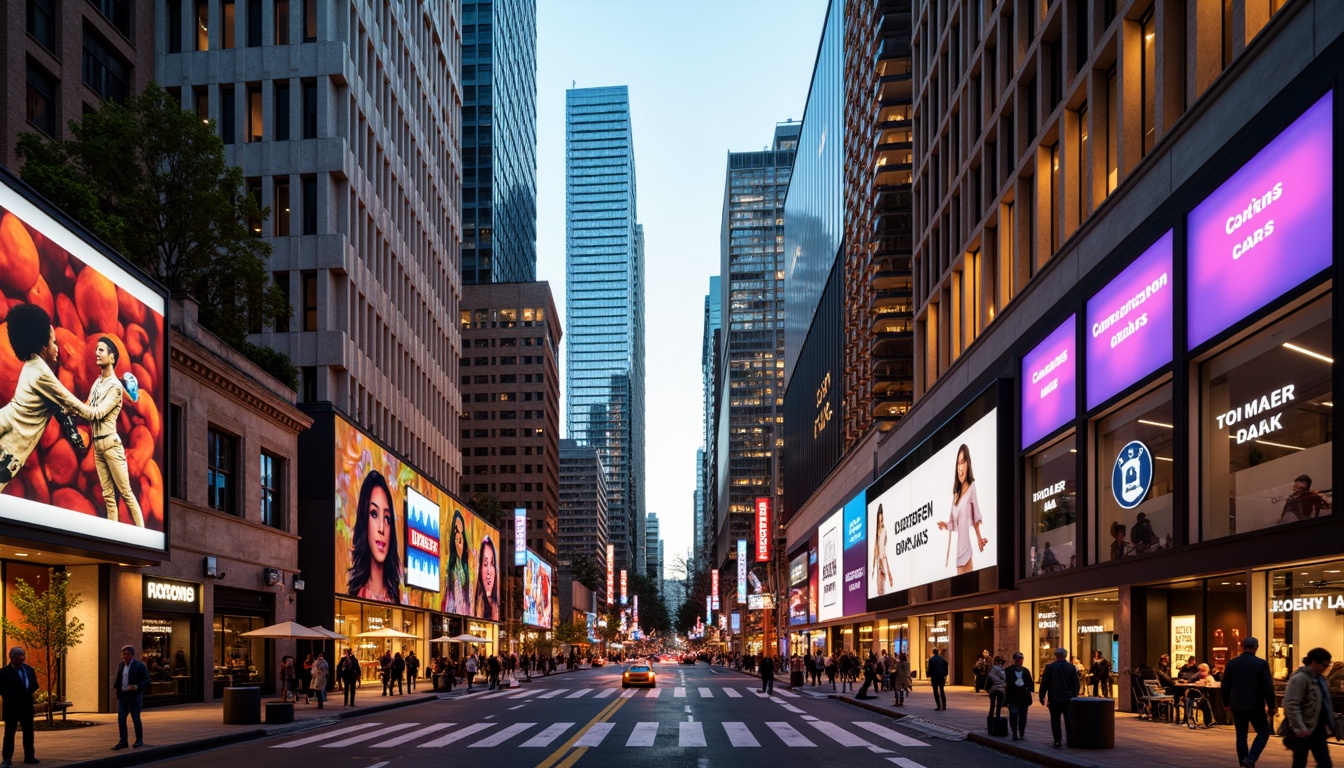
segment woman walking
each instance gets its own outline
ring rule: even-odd
[[[990,703],[989,716],[996,718],[1000,717],[1006,694],[1007,680],[1004,668],[1004,659],[1000,656],[995,656],[986,676],[986,689],[989,695]]]
[[[302,668],[298,672],[299,689],[303,692],[305,698],[305,704],[311,703],[312,681],[314,662],[313,654],[308,652],[302,664]]]
[[[1029,669],[1023,666],[1024,655],[1020,652],[1013,654],[1013,663],[1004,670],[1006,685],[1005,699],[1009,710],[1009,724],[1013,740],[1022,740],[1025,736],[1025,728],[1028,710],[1034,697],[1035,686]]]
[[[328,683],[330,668],[322,652],[318,652],[312,666],[310,681],[311,694],[317,699],[317,708],[323,709],[326,698],[326,691]]]
[[[906,696],[912,687],[911,667],[906,653],[902,652],[899,656],[893,675],[894,702],[895,706],[904,706]]]

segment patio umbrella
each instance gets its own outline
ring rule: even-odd
[[[384,627],[379,629],[358,633],[354,636],[360,638],[389,638],[418,639],[418,635],[404,632],[388,627]]]
[[[308,628],[314,631],[321,633],[327,638],[335,640],[347,640],[349,637],[334,631],[326,629],[319,625],[310,627]]]
[[[292,621],[286,621],[247,632],[241,633],[241,637],[279,639],[315,639],[320,640],[329,639],[327,635]]]
[[[463,642],[472,642],[479,643],[490,642],[489,639],[472,635],[468,633],[464,633],[448,639],[452,641]]]

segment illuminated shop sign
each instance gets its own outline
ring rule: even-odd
[[[747,593],[747,543],[745,539],[739,539],[737,542],[737,601],[741,603],[745,602]]]
[[[1076,413],[1076,345],[1075,336],[1076,316],[1071,316],[1021,360],[1021,440],[1023,448],[1035,443],[1075,417]]]
[[[173,630],[171,621],[162,619],[144,618],[142,621],[142,634],[172,634]]]
[[[182,603],[196,603],[198,594],[197,586],[192,584],[184,584],[146,579],[145,584],[145,597],[151,599]]]
[[[770,514],[770,499],[766,497],[760,497],[755,500],[756,514],[756,562],[768,562],[770,558],[771,529]]]
[[[1271,604],[1271,614],[1324,610],[1337,611],[1344,611],[1344,594],[1337,593],[1333,594],[1309,597],[1286,599],[1272,599]]]
[[[614,545],[608,543],[606,553],[606,599],[610,604],[614,599]]]
[[[715,568],[711,570],[711,587],[712,607],[716,609],[720,606],[719,589],[719,569]]]
[[[1174,663],[1182,663],[1191,657],[1196,655],[1196,617],[1192,615],[1171,616],[1170,622],[1171,640],[1172,645],[1170,657]]]
[[[1090,410],[1171,361],[1174,314],[1171,281],[1173,258],[1173,233],[1169,230],[1151,247],[1087,302],[1086,379],[1086,405]]]
[[[1103,625],[1097,624],[1085,624],[1081,623],[1078,624],[1077,633],[1081,635],[1086,634],[1100,633],[1108,631]]]
[[[842,532],[842,509],[832,515],[819,527],[819,566],[820,576],[819,621],[825,621],[838,618],[843,614],[841,583],[842,572],[841,559],[843,551]]]
[[[1225,413],[1216,415],[1214,419],[1218,429],[1227,429],[1229,436],[1233,438],[1238,445],[1283,429],[1283,413],[1270,413],[1287,405],[1295,400],[1295,385],[1290,384],[1278,388],[1251,400]]]
[[[1037,629],[1057,629],[1059,626],[1059,616],[1058,611],[1039,611],[1037,614]]]
[[[514,514],[514,566],[523,566],[526,561],[526,508],[516,508]]]
[[[813,423],[813,440],[817,439],[829,424],[833,417],[833,410],[829,395],[832,381],[831,373],[827,372],[823,377],[822,381],[815,393],[816,413]]]
[[[1188,347],[1195,348],[1332,264],[1333,190],[1332,118],[1333,94],[1326,94],[1192,211],[1188,217]]]
[[[867,520],[866,497],[864,493],[860,493],[846,504],[843,511],[844,543],[843,609],[846,617],[864,613],[867,609],[866,575],[867,571]]]
[[[1152,485],[1153,477],[1153,457],[1146,445],[1140,441],[1130,441],[1121,450],[1113,466],[1112,485],[1113,496],[1117,503],[1125,509],[1134,509],[1143,501]]]
[[[620,604],[625,606],[628,602],[628,576],[626,568],[620,571]]]

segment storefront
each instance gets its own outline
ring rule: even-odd
[[[203,697],[202,687],[204,646],[203,623],[203,597],[201,584],[145,576],[142,580],[143,588],[141,659],[147,666],[151,680],[144,702],[146,707],[201,701]]]
[[[274,623],[274,595],[270,593],[216,586],[214,590],[212,623],[214,658],[214,698],[222,698],[224,687],[255,684],[268,692],[275,692],[279,659],[273,653],[275,642],[264,638],[246,637],[245,633],[256,630]]]

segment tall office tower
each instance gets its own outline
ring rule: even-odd
[[[566,437],[596,448],[608,477],[610,538],[615,547],[616,567],[643,573],[644,563],[644,279],[643,231],[637,221],[635,168],[628,93],[625,86],[567,90],[566,122],[566,254],[567,262]]]
[[[329,401],[435,481],[455,493],[459,489],[458,406],[460,255],[457,41],[460,34],[456,0],[419,3],[252,2],[163,0],[156,16],[158,81],[181,97],[183,106],[214,122],[226,145],[226,161],[243,168],[248,190],[273,212],[260,233],[272,246],[272,274],[295,308],[293,315],[254,335],[253,340],[287,353],[301,372],[300,401]]]
[[[578,612],[595,611],[596,605],[606,601],[609,596],[604,595],[604,582],[591,591],[576,587],[574,565],[579,557],[587,558],[604,577],[607,565],[606,553],[609,540],[607,476],[597,449],[570,439],[561,439],[560,444],[560,482],[558,524],[558,575],[561,616],[567,618]],[[602,594],[602,598],[594,604],[589,593]]]
[[[661,537],[659,520],[656,513],[648,513],[646,520],[646,574],[654,583],[661,594],[663,575],[665,565],[663,557],[663,541]]]
[[[727,449],[718,455],[718,498],[713,565],[725,570],[736,539],[750,539],[756,498],[769,498],[773,506],[779,482],[777,461],[782,443],[784,324],[783,289],[784,252],[783,209],[801,126],[798,122],[777,125],[771,147],[765,151],[728,153],[721,237],[721,305],[723,309],[722,384],[725,389],[719,404],[718,443]]]
[[[483,0],[462,3],[462,283],[533,282],[536,276],[536,0]]]
[[[718,351],[721,341],[721,277],[717,275],[709,277],[709,289],[704,301],[702,348],[702,446],[697,452],[697,478],[695,504],[695,527],[691,561],[696,569],[704,567],[705,553],[714,551],[712,540],[714,536],[717,504],[716,463],[716,372],[718,368]]]
[[[526,545],[554,566],[557,560],[557,510],[559,502],[559,400],[558,351],[562,333],[548,282],[471,284],[464,287],[460,316],[462,343],[462,408],[460,442],[463,466],[462,495],[471,499],[496,498],[505,512],[525,508],[527,518]],[[506,547],[513,542],[512,525],[500,528]]]
[[[61,3],[31,0],[7,3],[0,14],[0,59],[7,74],[0,82],[0,164],[18,173],[19,167],[15,146],[20,133],[30,132],[61,140],[71,138],[67,124],[85,111],[99,107],[104,99],[121,100],[139,93],[154,76],[154,15],[148,11],[132,13],[129,3]]]

